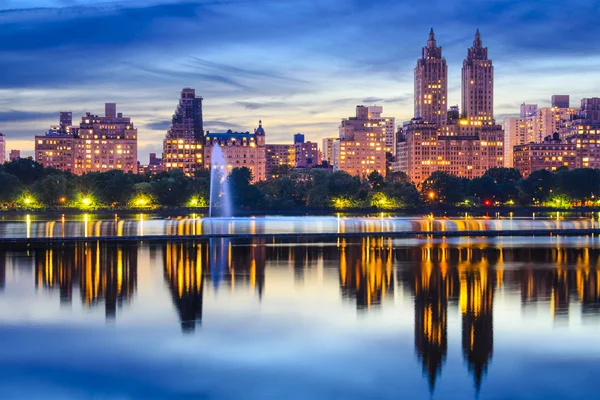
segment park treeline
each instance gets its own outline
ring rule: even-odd
[[[234,208],[239,211],[261,211],[341,210],[364,209],[391,210],[452,207],[541,206],[556,208],[600,205],[600,169],[559,169],[553,172],[545,170],[535,171],[524,179],[517,170],[510,168],[492,168],[481,177],[470,179],[462,178],[439,171],[432,174],[425,182],[415,187],[403,173],[391,173],[385,178],[375,171],[363,180],[340,171],[331,173],[322,169],[296,170],[286,167],[278,167],[268,172],[271,179],[253,184],[251,172],[246,168],[233,169],[227,178]],[[3,210],[54,209],[143,209],[152,210],[186,208],[197,209],[209,207],[210,173],[204,169],[191,178],[178,171],[172,171],[151,175],[133,174],[115,170],[77,175],[51,168],[46,168],[29,158],[22,158],[0,165],[0,206]]]

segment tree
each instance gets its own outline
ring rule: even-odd
[[[372,189],[378,189],[384,186],[385,183],[384,178],[379,172],[374,170],[368,175],[367,179]]]
[[[395,172],[389,172],[387,173],[385,178],[386,182],[390,182],[393,183],[397,182],[404,183],[410,183],[410,179],[407,174],[401,171],[397,171]]]
[[[92,173],[92,187],[94,195],[101,203],[108,205],[118,204],[123,205],[127,203],[131,196],[134,183],[133,178],[133,174],[124,172],[120,170],[113,170],[101,173],[98,172]]]
[[[415,186],[411,183],[395,182],[397,183],[388,184],[384,190],[384,193],[390,198],[394,200],[397,206],[403,208],[415,208],[421,205],[421,196],[419,192]]]
[[[30,157],[28,158],[19,158],[4,164],[0,167],[2,171],[14,176],[25,185],[31,185],[42,178],[47,174],[55,172],[56,170],[48,168],[46,173],[42,164],[37,163]]]
[[[47,205],[58,205],[65,204],[69,200],[73,200],[73,187],[70,183],[66,175],[61,173],[57,173],[48,176],[34,183],[32,187],[33,193],[37,200]]]
[[[262,194],[255,185],[251,185],[252,177],[252,173],[246,166],[241,168],[234,168],[227,178],[229,182],[233,205],[238,208],[250,208],[250,209],[259,207],[262,203]]]
[[[558,189],[560,193],[565,195],[572,199],[576,200],[582,203],[588,200],[596,198],[600,195],[600,178],[598,170],[587,168],[580,168],[569,171],[563,171],[556,174],[558,181]]]
[[[158,174],[156,178],[151,183],[152,189],[160,205],[171,206],[179,206],[185,204],[190,196],[189,189],[189,179],[183,174],[181,170],[175,170]]]
[[[521,204],[531,204],[537,202],[535,201],[543,202],[547,201],[555,188],[557,183],[557,177],[551,172],[547,170],[538,170],[532,172],[527,178],[523,179],[518,183],[517,187]]]
[[[496,200],[504,203],[510,200],[514,200],[518,198],[519,192],[517,186],[522,177],[521,173],[517,169],[497,167],[487,170],[484,176],[492,178],[496,186],[495,195]]]
[[[344,171],[338,171],[333,173],[332,173],[327,176],[327,188],[330,196],[334,197],[347,196],[355,196],[360,189],[360,179],[357,177],[351,175]]]
[[[462,201],[466,196],[466,192],[465,187],[469,180],[462,179],[456,176],[443,171],[435,171],[422,183],[421,192],[424,198],[428,199],[431,203],[440,203],[449,205],[453,205]]]
[[[0,188],[3,188],[0,191],[0,203],[1,203],[7,206],[11,206],[18,201],[19,197],[23,195],[24,190],[24,186],[18,178],[13,175],[4,172],[0,172]]]
[[[498,186],[494,181],[492,177],[488,175],[483,175],[485,176],[475,178],[469,181],[468,186],[467,192],[469,196],[474,196],[483,201],[487,200],[491,201],[495,199],[497,195],[498,191]]]

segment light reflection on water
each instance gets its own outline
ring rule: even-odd
[[[61,238],[167,236],[240,235],[315,234],[332,234],[417,232],[517,231],[573,229],[600,229],[600,223],[592,214],[563,215],[559,213],[550,213],[544,216],[528,217],[513,217],[512,213],[503,216],[497,215],[480,217],[464,216],[449,216],[400,217],[380,215],[360,217],[356,216],[333,216],[285,217],[278,216],[234,218],[206,218],[193,214],[189,216],[165,217],[141,214],[110,217],[90,214],[51,217],[34,215],[11,218],[5,216],[0,219],[0,238]]]
[[[592,398],[596,390],[592,377],[600,360],[597,337],[600,332],[600,244],[596,238],[394,239],[379,236],[347,239],[333,237],[317,241],[210,239],[178,243],[123,244],[94,242],[0,251],[0,373],[0,388],[19,397],[167,398],[172,397],[247,398],[475,398]]]

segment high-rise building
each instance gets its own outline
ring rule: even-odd
[[[72,125],[72,112],[68,111],[70,112],[60,112],[59,115],[59,122],[60,126],[66,129],[68,127],[70,128]]]
[[[479,30],[477,30],[475,36],[473,47],[469,48],[467,58],[463,61],[462,76],[462,107],[463,117],[468,120],[477,121],[490,121],[493,117],[493,86],[494,72],[491,60],[488,59],[488,49],[483,47]]]
[[[539,143],[543,142],[545,138],[549,136],[552,137],[554,133],[559,132],[571,122],[578,109],[572,108],[544,107],[545,108],[537,108],[535,115],[531,117],[533,120],[533,138],[534,142]]]
[[[570,108],[570,96],[568,95],[553,95],[551,99],[551,103],[553,108],[555,107],[560,108]]]
[[[320,163],[318,145],[316,143],[309,141],[301,141],[303,142],[296,141],[296,136],[301,135],[299,134],[294,135],[294,143],[295,165],[296,168],[307,168],[321,164]],[[302,135],[302,139],[304,139],[304,135]]]
[[[328,138],[323,138],[322,141],[322,149],[321,147],[322,155],[322,160],[327,162],[329,165],[333,165],[333,143],[339,139],[334,137],[330,137]]]
[[[187,175],[193,175],[196,170],[203,168],[204,163],[203,158],[204,152],[203,148],[204,138],[202,107],[202,97],[197,97],[194,89],[188,88],[184,88],[181,93],[178,105],[172,118],[170,127],[163,142],[164,168],[168,170],[180,169]]]
[[[435,47],[435,40],[431,31],[428,47],[423,49],[423,57],[418,60],[415,70],[415,117],[403,130],[402,140],[398,145],[398,153],[395,164],[396,168],[406,173],[413,182],[421,183],[434,172],[440,170],[462,177],[471,178],[483,175],[487,169],[504,166],[504,133],[502,127],[496,124],[493,118],[493,74],[492,61],[487,58],[487,48],[482,47],[481,38],[478,31],[473,46],[468,52],[467,58],[463,64],[463,111],[465,118],[449,121],[446,103],[447,71],[445,60],[441,58],[441,48]],[[434,93],[430,94],[424,92],[431,89]]]
[[[88,112],[81,120],[79,126],[67,126],[68,120],[63,113],[59,114],[62,121],[58,130],[53,127],[44,135],[35,137],[35,160],[45,166],[70,171],[76,174],[82,174],[88,172],[101,172],[116,169],[134,173],[138,172],[137,153],[137,131],[129,117],[125,117],[120,113],[116,114],[116,104],[107,105],[105,109],[108,115],[102,116],[94,115]]]
[[[422,57],[418,60],[415,69],[415,83],[414,102],[415,118],[419,118],[429,123],[440,125],[445,124],[447,120],[447,67],[445,58],[442,57],[442,47],[437,47],[433,29],[431,29],[427,46],[422,49]]]
[[[537,108],[537,104],[528,104],[522,103],[520,107],[520,117],[523,118],[531,117],[535,115]]]
[[[0,133],[0,164],[2,164],[6,162],[6,142],[4,134]]]
[[[227,173],[230,173],[233,168],[241,168],[246,167],[252,172],[253,182],[261,181],[266,179],[266,142],[265,131],[262,125],[262,121],[259,121],[259,126],[254,131],[254,133],[247,132],[243,133],[228,131],[224,133],[220,133],[206,132],[204,147],[204,169],[211,169],[212,148],[215,146],[221,146],[223,156],[227,169]]]
[[[15,149],[11,149],[9,155],[9,160],[12,161],[19,160],[17,159],[21,158],[21,154],[20,150]]]
[[[504,166],[508,168],[513,168],[513,150],[514,146],[526,144],[534,142],[533,127],[533,118],[519,117],[506,117],[504,120]]]
[[[339,139],[333,143],[332,152],[334,170],[341,170],[360,177],[365,177],[375,170],[385,176],[386,172],[386,131],[391,128],[390,122],[395,124],[395,119],[381,117],[382,107],[376,106],[356,106],[356,116],[342,120],[339,129]]]
[[[577,168],[579,161],[577,145],[573,143],[562,142],[559,138],[548,140],[542,143],[530,143],[514,146],[513,150],[514,168],[518,169],[525,178],[534,171],[543,169],[554,170],[562,166],[572,169]]]
[[[579,113],[581,117],[581,119],[596,123],[600,122],[600,98],[596,97],[592,98],[585,98],[581,100],[581,105]]]
[[[266,167],[265,167],[268,179],[269,175],[274,167],[284,166],[295,167],[295,144],[267,144],[265,149],[266,153]]]
[[[114,118],[117,116],[116,109],[116,103],[105,103],[105,116],[108,118]]]

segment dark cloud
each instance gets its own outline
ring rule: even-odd
[[[153,122],[147,123],[146,122],[145,127],[151,130],[164,131],[168,130],[170,126],[170,122],[168,121],[155,121],[157,122]]]
[[[11,122],[16,123],[26,122],[33,121],[44,121],[55,119],[58,124],[58,112],[51,113],[49,112],[22,111],[17,110],[10,110],[6,111],[0,111],[0,122],[5,123]]]
[[[271,108],[280,107],[290,106],[290,104],[289,103],[281,102],[257,102],[241,101],[237,101],[233,103],[235,104],[243,107],[247,110],[254,110],[267,107]]]

